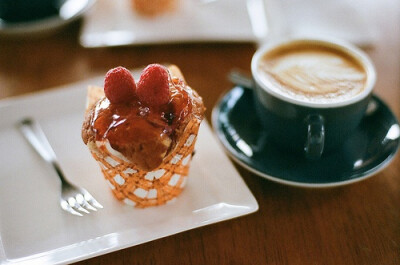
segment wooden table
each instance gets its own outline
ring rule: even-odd
[[[78,264],[362,264],[400,264],[400,160],[398,154],[393,162],[384,170],[367,180],[343,187],[322,189],[305,189],[280,185],[256,176],[237,165],[238,170],[258,201],[260,207],[258,212],[250,215],[200,228],[84,261]],[[78,45],[79,28],[82,22],[77,21],[55,35],[44,38],[18,40],[0,39],[0,99],[38,91],[104,74],[109,69],[118,65],[133,68],[155,62],[171,62],[180,66],[188,82],[203,96],[207,109],[206,116],[210,119],[211,110],[222,93],[232,87],[226,77],[230,69],[237,68],[249,71],[251,58],[256,48],[253,44],[233,44],[229,43],[164,45],[95,49],[84,49]],[[366,50],[377,67],[378,79],[375,92],[391,107],[396,116],[400,117],[400,7],[397,0],[386,0],[379,3],[379,9],[370,16],[379,26],[379,39],[374,48]]]

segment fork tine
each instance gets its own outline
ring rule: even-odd
[[[79,201],[79,197],[81,197],[81,200],[83,200],[83,196],[81,194],[77,194],[76,197],[77,198],[71,197],[67,200],[69,205],[74,209],[74,210],[83,212],[89,214],[90,212],[83,208],[80,203]],[[80,195],[82,196],[79,196]]]
[[[80,205],[75,208],[80,211],[85,213],[90,214],[90,212],[81,206]]]
[[[90,202],[91,204],[100,209],[104,208],[103,207],[98,201],[93,198],[92,199]]]
[[[86,199],[85,199],[83,194],[78,194],[76,195],[76,199],[78,203],[78,204],[86,210],[88,210],[97,211],[97,209],[95,208],[86,201]]]
[[[74,215],[79,216],[83,216],[82,214],[73,209],[69,203],[64,200],[63,201],[62,199],[60,204],[62,208],[63,209],[68,212]]]
[[[103,207],[90,193],[86,191],[84,194],[84,197],[87,202],[93,206],[97,208],[102,209]]]
[[[82,202],[82,207],[86,208],[85,209],[93,211],[97,211],[97,208],[96,208],[91,205],[85,200]]]

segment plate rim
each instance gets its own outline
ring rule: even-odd
[[[348,180],[324,183],[311,183],[294,181],[283,179],[277,176],[273,176],[252,167],[240,159],[240,155],[229,143],[225,135],[220,128],[219,118],[221,105],[229,94],[231,93],[233,89],[240,88],[243,94],[247,90],[252,92],[251,88],[246,88],[236,85],[221,95],[212,110],[211,119],[212,126],[219,141],[228,155],[237,163],[246,169],[258,176],[274,182],[294,187],[307,188],[330,188],[343,186],[362,181],[375,175],[385,169],[395,157],[399,150],[400,146],[400,141],[397,141],[397,146],[394,152],[392,152],[383,160],[377,166],[362,173],[354,175],[359,175],[359,177],[347,179]],[[380,101],[390,112],[390,113],[398,125],[399,124],[396,117],[388,106],[374,93],[373,97]]]

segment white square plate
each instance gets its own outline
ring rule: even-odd
[[[46,92],[0,101],[0,236],[0,264],[56,264],[77,261],[136,245],[198,227],[237,217],[257,211],[258,205],[255,199],[216,141],[207,123],[203,122],[196,147],[196,154],[193,160],[187,186],[175,202],[167,205],[144,209],[136,209],[115,200],[102,175],[98,166],[83,143],[80,135],[86,97],[86,88],[88,84],[102,85],[102,77],[74,84]],[[84,217],[74,216],[62,210],[59,205],[59,180],[28,144],[14,126],[16,122],[25,116],[29,116],[38,120],[52,145],[68,178],[73,182],[86,188],[105,208]]]
[[[252,18],[247,10],[254,9],[255,4],[259,6],[264,0],[180,0],[179,8],[174,12],[154,17],[143,17],[134,12],[129,0],[98,0],[86,16],[79,42],[85,47],[97,47],[163,43],[197,42],[214,41],[247,41],[255,42],[261,33],[255,31]],[[262,25],[268,21],[264,18],[256,22],[258,31],[262,30],[261,37],[267,34],[267,25]],[[265,16],[262,9],[260,15]]]

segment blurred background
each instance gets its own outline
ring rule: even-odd
[[[0,98],[8,97],[70,83],[103,74],[109,69],[117,65],[134,68],[154,62],[171,62],[179,65],[193,86],[199,89],[215,90],[215,87],[208,87],[207,78],[212,78],[220,88],[229,89],[229,83],[226,79],[226,74],[234,67],[248,71],[252,54],[258,46],[272,39],[290,36],[310,36],[339,38],[347,40],[367,50],[375,61],[385,60],[384,64],[378,61],[379,87],[387,87],[386,83],[398,83],[397,76],[385,76],[385,67],[398,68],[399,50],[397,46],[399,42],[399,2],[394,0],[375,1],[371,0],[358,1],[334,0],[323,1],[313,0],[160,0],[153,1],[127,0],[37,0],[33,1],[13,0],[1,0],[0,9]],[[391,49],[393,56],[382,58],[380,49]],[[212,107],[220,92],[216,92],[213,98],[208,101]],[[379,42],[385,42],[380,47]]]

